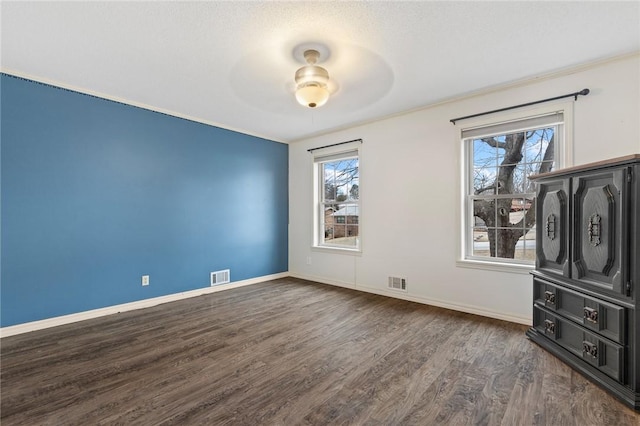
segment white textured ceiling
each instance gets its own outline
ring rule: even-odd
[[[1,23],[1,65],[3,71],[128,102],[263,137],[286,142],[367,121],[566,68],[640,50],[640,2],[317,2],[0,2]],[[309,44],[328,49],[331,57],[322,62],[333,80],[335,92],[326,105],[313,111],[299,106],[294,99],[294,73],[301,65],[297,57],[301,46]]]

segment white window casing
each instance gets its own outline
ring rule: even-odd
[[[362,213],[360,203],[360,143],[349,144],[326,148],[314,151],[313,162],[314,183],[313,248],[339,253],[361,253]]]
[[[519,203],[515,199],[522,198],[522,204],[528,204],[528,199],[535,196],[535,189],[523,190],[528,187],[524,184],[522,193],[502,194],[501,191],[487,197],[482,195],[474,196],[473,173],[479,169],[474,169],[473,159],[474,155],[473,141],[494,136],[500,136],[539,129],[554,129],[554,149],[553,166],[555,170],[572,164],[571,158],[573,111],[573,102],[566,101],[533,108],[516,110],[461,122],[456,126],[457,145],[459,149],[460,166],[459,185],[460,200],[458,208],[459,228],[457,266],[523,273],[528,273],[533,267],[535,255],[535,247],[527,249],[529,233],[524,228],[525,240],[517,243],[524,246],[524,252],[530,249],[525,258],[519,260],[498,257],[494,254],[474,255],[474,247],[481,243],[474,244],[474,228],[477,220],[474,216],[474,200],[486,200],[493,199],[497,206],[500,199],[513,199],[511,206]],[[499,227],[492,230],[497,234],[508,228]],[[509,217],[519,209],[509,208]],[[496,237],[493,250],[500,240]],[[503,165],[497,162],[496,171]],[[522,205],[522,216],[526,207]],[[488,233],[493,229],[486,227]]]

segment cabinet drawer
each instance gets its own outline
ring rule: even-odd
[[[623,382],[624,351],[621,346],[600,337],[577,324],[561,317],[539,306],[534,306],[534,327],[540,334],[544,335],[583,360],[619,382]]]
[[[624,318],[625,312],[624,308],[580,293],[576,291],[558,286],[534,277],[534,303],[551,310],[563,317],[570,319],[599,334],[620,344],[625,344],[625,323]]]

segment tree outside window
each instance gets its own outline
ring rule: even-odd
[[[466,258],[471,259],[513,262],[527,264],[532,264],[535,260],[535,185],[529,179],[530,175],[551,171],[554,166],[554,154],[558,136],[558,124],[510,132],[504,132],[463,139],[466,146],[468,170],[467,200],[468,218],[466,222],[468,227]]]

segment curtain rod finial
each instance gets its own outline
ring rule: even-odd
[[[585,96],[589,94],[590,92],[591,91],[587,88],[584,89],[580,91],[575,93],[574,100],[577,101],[578,96],[581,95]]]

